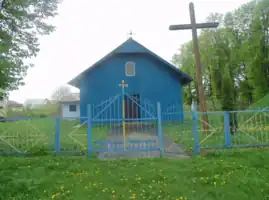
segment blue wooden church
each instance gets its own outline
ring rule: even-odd
[[[99,116],[103,115],[103,118],[118,118],[125,112],[125,118],[139,118],[148,117],[145,115],[150,115],[150,107],[143,103],[145,100],[155,107],[159,101],[163,110],[172,105],[179,105],[179,111],[183,111],[183,86],[191,82],[192,78],[151,51],[130,37],[129,39],[70,81],[69,84],[80,89],[80,113],[81,117],[87,117],[87,104],[95,105],[100,107],[99,112],[95,112],[93,116]],[[125,102],[125,106],[122,106],[122,101],[116,101],[117,97],[123,98],[121,85],[122,81],[129,86],[124,88]],[[107,110],[106,114],[103,110]],[[183,112],[182,117],[183,120]]]

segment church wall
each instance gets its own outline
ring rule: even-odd
[[[139,94],[141,102],[142,104],[144,100],[148,100],[156,109],[157,102],[161,102],[162,110],[166,110],[170,106],[174,104],[178,106],[179,110],[177,111],[182,111],[182,87],[175,75],[175,71],[170,69],[164,64],[149,54],[141,53],[131,53],[127,54],[119,54],[108,59],[99,66],[98,66],[87,74],[81,81],[80,87],[81,93],[81,115],[82,117],[87,115],[87,104],[91,104],[96,105],[116,95],[121,94],[122,89],[118,86],[123,79],[129,86],[124,91],[129,94]],[[126,76],[125,71],[125,63],[129,61],[136,62],[135,69],[135,76]],[[110,117],[118,118],[118,113],[122,113],[122,106],[115,102],[114,109],[119,111],[110,114]]]

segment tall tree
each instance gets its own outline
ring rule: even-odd
[[[71,92],[71,91],[70,87],[66,86],[61,86],[59,87],[53,92],[52,97],[53,100],[57,100],[60,101],[64,99],[64,97],[66,97],[70,96]]]
[[[223,109],[227,110],[240,109],[248,106],[248,104],[258,100],[269,92],[269,10],[269,0],[254,0],[241,6],[233,12],[229,12],[224,15],[218,14],[212,14],[206,19],[209,21],[219,21],[220,25],[218,29],[214,30],[203,30],[199,36],[200,50],[203,67],[203,80],[209,106],[209,109]],[[180,67],[191,76],[195,77],[194,60],[189,42],[181,46],[180,51],[173,56],[173,62]],[[196,82],[194,78],[194,83],[189,88],[185,90],[186,103],[190,103],[190,97],[194,94]]]
[[[60,0],[4,0],[2,4],[2,8],[0,12],[0,87],[10,91],[13,90],[18,89],[19,86],[24,84],[23,79],[26,75],[29,67],[33,67],[33,64],[27,62],[30,58],[35,57],[39,51],[39,46],[38,37],[41,35],[47,35],[56,29],[46,21],[57,14],[57,9]]]

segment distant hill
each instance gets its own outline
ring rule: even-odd
[[[7,112],[8,117],[49,117],[60,116],[61,112],[60,104],[43,104],[45,105],[40,105],[39,107],[31,109],[16,110],[12,109],[8,109],[8,114]]]

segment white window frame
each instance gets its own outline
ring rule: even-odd
[[[125,63],[125,74],[127,77],[131,77],[136,75],[136,63],[132,61],[129,61]],[[131,67],[129,66],[130,64],[133,69],[131,69],[133,73],[129,74],[131,73],[128,73],[128,67]]]

